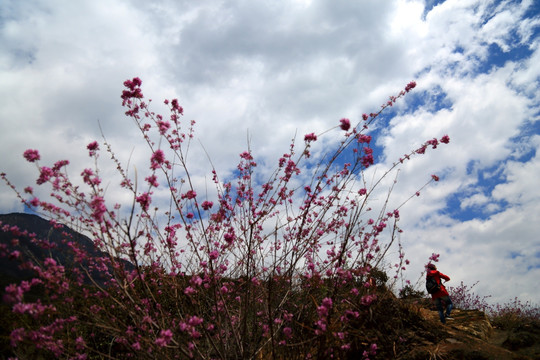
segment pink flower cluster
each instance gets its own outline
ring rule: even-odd
[[[29,149],[25,151],[23,155],[25,159],[29,162],[34,162],[40,160],[40,155],[38,151],[39,150]]]
[[[126,104],[131,98],[139,99],[143,98],[143,95],[141,90],[140,87],[142,85],[142,81],[137,77],[136,77],[131,80],[127,80],[124,82],[124,86],[128,89],[127,90],[123,90],[121,97],[123,100],[122,105],[126,105]]]
[[[161,330],[160,335],[155,341],[156,345],[163,347],[167,346],[171,341],[173,336],[173,334],[171,330],[169,329],[165,330]]]
[[[350,120],[346,118],[342,118],[340,121],[340,128],[345,131],[348,131],[350,128],[351,127]]]

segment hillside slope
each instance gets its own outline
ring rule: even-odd
[[[430,305],[428,301],[420,301],[410,306],[416,307],[421,319],[432,327],[437,329],[436,335],[421,333],[409,333],[411,343],[415,345],[409,351],[398,358],[405,360],[438,359],[452,360],[453,359],[485,360],[498,359],[503,360],[510,359],[515,360],[540,359],[540,328],[538,323],[532,323],[509,330],[500,329],[493,326],[488,318],[483,312],[476,310],[465,310],[455,309],[452,314],[453,320],[449,320],[446,325],[441,324],[436,309]]]

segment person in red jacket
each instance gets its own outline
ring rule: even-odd
[[[433,294],[432,295],[432,299],[435,303],[442,323],[445,324],[447,319],[450,320],[454,320],[450,316],[453,305],[449,295],[445,287],[442,283],[442,279],[449,282],[450,277],[438,271],[436,266],[430,262],[427,267],[427,272],[426,277],[434,277],[437,282],[440,286],[440,290]]]

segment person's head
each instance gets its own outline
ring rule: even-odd
[[[430,262],[427,266],[428,269],[431,270],[437,270],[437,268],[435,264],[431,263]]]

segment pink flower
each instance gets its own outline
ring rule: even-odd
[[[44,265],[48,267],[52,266],[56,266],[57,264],[57,262],[52,258],[46,258],[44,262]]]
[[[23,153],[24,158],[29,162],[34,162],[40,160],[40,155],[38,151],[39,150],[29,149]]]
[[[250,152],[246,151],[244,151],[244,152],[240,154],[240,156],[242,159],[249,160],[253,160],[253,158]]]
[[[439,260],[440,254],[432,253],[432,254],[429,259],[431,261],[438,262]]]
[[[292,329],[289,327],[284,327],[282,331],[286,338],[290,338],[292,335]]]
[[[190,286],[189,286],[185,288],[184,293],[186,295],[191,295],[197,292],[197,291]]]
[[[183,197],[184,198],[190,199],[194,199],[196,196],[197,195],[195,191],[191,190],[190,190],[184,194]]]
[[[172,339],[173,334],[171,330],[167,329],[168,330],[161,330],[160,335],[155,341],[156,345],[164,347],[168,345]]]
[[[153,169],[154,170],[159,168],[161,164],[163,164],[165,161],[165,156],[164,152],[160,149],[158,149],[152,154],[151,159],[151,169]]]
[[[145,179],[150,185],[154,187],[158,187],[159,185],[158,181],[157,183],[157,179],[156,175],[152,175],[145,178]]]
[[[235,239],[235,234],[230,232],[224,234],[224,240],[229,244],[231,244]]]
[[[370,354],[372,355],[376,355],[376,351],[378,348],[376,344],[374,342],[372,345],[371,343],[370,350]]]
[[[10,337],[11,345],[14,347],[16,347],[18,342],[20,342],[24,340],[25,333],[25,329],[23,328],[17,328],[11,332]]]
[[[377,295],[373,295],[375,294],[371,295],[366,295],[361,298],[361,301],[362,305],[368,306],[374,301],[377,299]]]
[[[159,130],[160,134],[163,135],[165,134],[170,127],[170,123],[166,121],[158,121],[157,123]]]
[[[171,106],[173,110],[177,111],[179,114],[183,114],[183,110],[182,106],[180,106],[177,99],[173,99],[171,102]]]
[[[127,80],[124,82],[124,86],[130,90],[124,90],[122,93],[121,97],[123,100],[122,105],[125,106],[126,104],[130,104],[129,102],[131,98],[139,98],[137,99],[143,98],[143,95],[141,91],[140,86],[142,85],[142,81],[137,77],[131,80]],[[135,113],[131,113],[132,116]]]
[[[357,139],[358,143],[365,143],[369,144],[372,139],[372,137],[370,135],[358,134]]]
[[[136,197],[136,201],[140,204],[141,208],[145,211],[147,211],[149,206],[151,203],[151,199],[150,194],[145,192],[146,193],[141,194],[140,196]]]
[[[53,170],[51,168],[43,166],[40,170],[40,175],[36,182],[39,185],[46,183],[54,174]]]
[[[103,219],[103,217],[107,210],[105,204],[103,197],[99,196],[94,196],[91,201],[90,204],[91,209],[93,210],[91,215],[96,221],[101,222]]]
[[[219,254],[220,253],[216,250],[213,251],[209,253],[209,258],[212,260],[214,260],[218,258]]]
[[[213,206],[213,202],[209,201],[204,201],[201,206],[204,210],[208,210]]]
[[[87,145],[87,149],[91,152],[95,152],[95,151],[99,150],[99,146],[97,142],[98,141],[94,141],[92,142]]]
[[[345,131],[349,130],[351,126],[350,121],[349,119],[345,118],[344,118],[340,120],[341,125],[340,126],[341,129]]]
[[[84,340],[80,335],[79,337],[77,337],[75,341],[77,351],[78,350],[83,350],[86,345],[85,341]]]
[[[306,134],[304,138],[305,142],[309,142],[318,140],[317,139],[317,136],[313,133],[309,133],[311,134]]]
[[[98,185],[101,183],[101,179],[99,177],[95,176],[94,175],[93,171],[90,169],[84,169],[82,173],[81,174],[82,177],[84,182],[89,185]],[[91,177],[94,176],[93,178]]]
[[[448,135],[444,135],[440,140],[441,143],[448,144],[450,140],[449,136]]]
[[[367,153],[366,155],[362,157],[361,161],[362,165],[366,168],[370,167],[369,166],[374,164],[374,159],[372,154],[371,153]],[[366,148],[364,148],[364,152],[367,149],[371,150],[372,149]]]
[[[186,215],[186,216],[188,219],[192,219],[194,216],[195,215],[191,212],[188,212]]]
[[[416,153],[420,154],[424,154],[426,150],[427,146],[428,145],[422,145],[418,150],[417,148]]]
[[[368,120],[368,115],[364,113],[362,116],[363,120],[366,121]]]
[[[203,319],[196,316],[192,316],[188,321],[188,324],[192,326],[197,326],[202,324],[203,323]]]
[[[436,175],[431,175],[432,179],[435,181],[439,181],[439,177]]]
[[[405,88],[405,91],[408,92],[414,88],[416,87],[416,82],[414,81],[412,81],[408,83]]]
[[[358,191],[359,195],[365,195],[367,193],[367,189],[365,188],[363,188]]]

